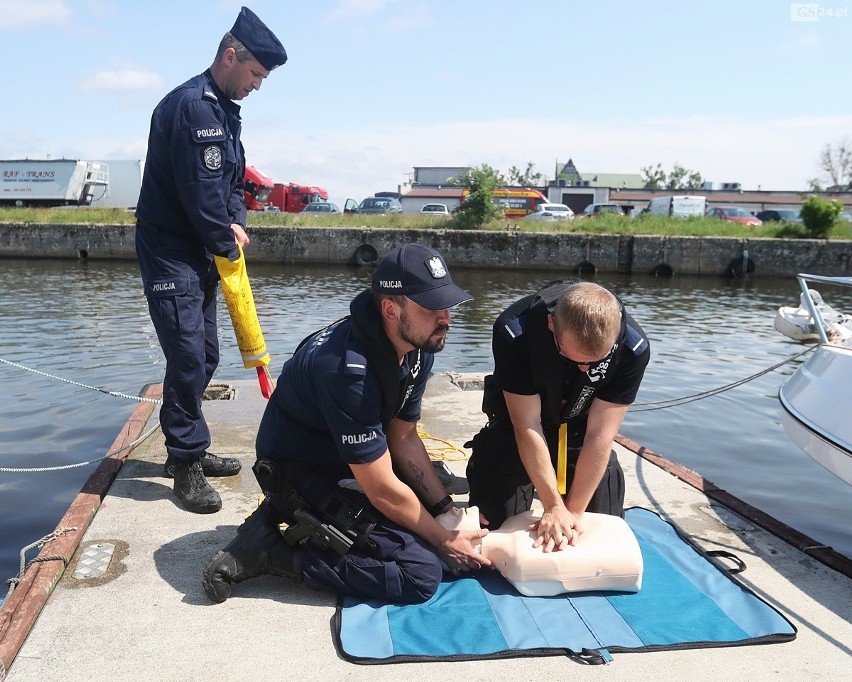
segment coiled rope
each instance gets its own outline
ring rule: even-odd
[[[750,376],[723,386],[687,396],[665,400],[632,404],[629,412],[636,412],[656,410],[685,404],[722,393],[751,381],[777,369],[790,362],[814,350],[818,346],[812,346]]]
[[[423,441],[430,458],[434,460],[457,461],[461,461],[467,459],[468,455],[466,451],[449,441],[431,435],[424,431],[422,426],[418,421],[417,428],[417,434]],[[439,443],[439,445],[427,445],[425,441]]]

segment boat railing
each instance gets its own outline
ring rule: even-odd
[[[834,343],[829,337],[825,322],[810,294],[809,289],[808,282],[812,282],[843,286],[852,287],[852,277],[840,277],[824,276],[801,273],[796,276],[804,296],[803,299],[809,311],[814,323],[822,344],[828,345]]]

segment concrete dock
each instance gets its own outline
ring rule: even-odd
[[[223,604],[211,604],[202,590],[200,576],[209,558],[232,538],[236,527],[257,506],[259,490],[250,469],[254,459],[254,437],[265,402],[254,381],[233,382],[232,400],[205,401],[204,410],[213,432],[213,452],[242,459],[244,471],[236,477],[210,480],[223,498],[223,510],[210,516],[186,513],[171,491],[172,480],[160,477],[166,453],[159,430],[136,447],[114,477],[93,478],[81,494],[89,496],[80,529],[66,533],[76,548],[65,571],[59,565],[55,588],[21,584],[29,601],[50,595],[31,630],[25,622],[0,621],[0,639],[15,630],[23,641],[6,673],[9,682],[40,680],[354,680],[554,680],[576,675],[588,680],[691,680],[833,680],[848,675],[852,655],[852,581],[622,446],[617,447],[627,481],[626,506],[641,506],[658,512],[707,550],[722,549],[737,554],[748,566],[737,578],[789,619],[799,631],[795,641],[768,645],[617,654],[609,666],[583,666],[563,656],[365,666],[348,663],[335,652],[331,631],[336,596],[277,578],[263,577],[235,586],[233,596]],[[484,424],[476,382],[438,374],[429,381],[421,423],[424,432],[460,447]],[[104,576],[73,578],[82,550],[101,543],[116,546]],[[464,475],[464,453],[448,463],[453,472]],[[145,424],[136,424],[137,431],[156,424],[156,409]],[[98,480],[107,482],[99,492]]]

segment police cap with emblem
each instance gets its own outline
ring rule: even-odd
[[[453,283],[443,257],[436,251],[422,244],[408,243],[397,247],[388,253],[377,266],[372,278],[372,287],[374,291],[392,295],[403,295],[425,308],[432,310],[447,309],[473,298],[470,294]]]
[[[287,54],[282,44],[269,28],[249,9],[243,6],[230,33],[246,47],[263,67],[269,71],[287,62]]]

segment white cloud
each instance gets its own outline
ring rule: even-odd
[[[53,24],[63,23],[69,19],[71,15],[70,9],[64,0],[0,0],[0,28],[17,28],[34,25]]]
[[[156,73],[137,67],[130,66],[125,68],[109,69],[97,71],[94,75],[79,82],[78,86],[81,91],[101,91],[110,92],[155,89],[163,89],[163,79]]]

